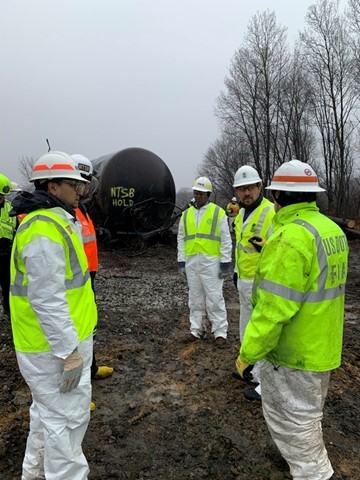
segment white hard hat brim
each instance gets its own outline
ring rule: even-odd
[[[250,180],[252,181],[237,182],[233,184],[233,187],[236,188],[241,186],[254,185],[259,184],[257,183],[262,183],[262,179],[261,181],[260,177],[258,181],[254,181],[254,179]]]
[[[286,184],[282,183],[272,182],[270,186],[264,188],[267,190],[277,191],[300,192],[315,192],[313,193],[320,192],[324,192],[327,191],[323,188],[317,185],[301,185],[297,183],[293,182],[286,182]]]

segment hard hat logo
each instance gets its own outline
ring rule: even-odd
[[[305,175],[312,176],[312,174],[311,170],[307,169],[304,170]]]
[[[89,165],[81,164],[79,162],[78,169],[81,172],[87,173],[85,174],[90,174],[90,167]]]
[[[5,185],[3,188],[3,192],[4,194],[8,194],[10,191],[10,189],[8,185]]]

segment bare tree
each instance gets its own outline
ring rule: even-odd
[[[307,27],[301,35],[301,40],[304,46],[306,66],[309,70],[314,91],[312,98],[313,103],[312,108],[314,120],[321,138],[322,154],[324,161],[326,185],[330,209],[337,215],[345,211],[347,200],[347,187],[352,173],[353,163],[353,146],[352,139],[358,124],[355,114],[355,110],[358,100],[353,72],[354,62],[349,33],[342,17],[339,12],[339,1],[319,0],[317,4],[310,7],[306,17]]]
[[[356,61],[357,73],[357,77],[360,71],[360,4],[359,0],[348,0],[348,7],[345,11],[346,18],[350,29],[350,33],[352,34],[352,39],[353,53]],[[359,82],[360,85],[360,79]]]
[[[188,206],[190,202],[193,197],[193,191],[189,188],[180,188],[176,194],[176,205],[177,205],[179,209],[183,210],[188,207]]]
[[[34,189],[33,185],[30,181],[30,180],[32,173],[33,168],[36,161],[33,157],[22,156],[19,160],[19,165],[18,170],[22,179],[21,184],[24,190],[32,191]]]
[[[207,151],[203,162],[199,169],[199,173],[208,177],[212,182],[216,198],[222,202],[226,202],[234,195],[233,183],[234,175],[238,168],[243,165],[249,163],[249,155],[251,159],[250,164],[252,159],[245,143],[241,141],[240,137],[235,134],[223,133],[220,139],[216,140],[213,144]]]
[[[277,142],[280,146],[279,156],[282,151],[283,162],[295,158],[305,162],[310,162],[314,154],[316,142],[310,114],[310,110],[312,95],[312,87],[306,70],[303,65],[303,57],[301,49],[297,44],[289,66],[289,70],[284,82],[282,97],[279,110],[279,119],[282,129],[282,136],[278,137]]]
[[[267,11],[255,15],[250,22],[244,44],[235,54],[230,66],[229,75],[225,80],[226,92],[221,93],[218,99],[216,114],[220,120],[225,131],[238,132],[239,137],[247,142],[247,147],[253,164],[265,181],[269,180],[276,166],[282,163],[284,158],[284,154],[277,139],[282,135],[281,114],[281,109],[284,81],[288,73],[289,57],[286,41],[286,29],[277,25],[275,13]]]

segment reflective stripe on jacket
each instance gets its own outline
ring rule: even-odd
[[[244,361],[251,365],[264,357],[273,364],[297,369],[321,372],[333,369],[339,366],[341,359],[344,312],[344,293],[347,274],[348,246],[345,234],[333,221],[319,213],[316,202],[286,206],[279,210],[274,219],[274,233],[268,240],[262,251],[254,282],[254,309],[246,331],[240,354]]]
[[[4,238],[12,240],[14,235],[14,230],[16,226],[16,217],[9,217],[9,213],[12,207],[10,202],[5,199],[3,206],[0,210],[0,238]]]
[[[185,255],[186,257],[199,254],[199,253],[215,257],[221,257],[220,248],[221,241],[220,224],[221,218],[225,215],[225,211],[222,208],[210,202],[201,220],[200,224],[196,226],[195,208],[191,207],[183,212],[182,218],[185,248]]]
[[[88,213],[84,214],[79,207],[75,209],[77,218],[81,224],[82,228],[82,235],[85,253],[88,261],[88,267],[90,272],[97,271],[98,267],[98,250],[97,245],[96,234],[94,226],[92,221]]]
[[[248,217],[244,223],[243,221],[245,210],[242,208],[236,218],[234,227],[236,238],[236,243],[235,260],[236,270],[240,279],[254,279],[256,267],[260,254],[253,245],[249,243],[249,239],[254,236],[259,236],[266,239],[272,234],[272,221],[275,214],[274,205],[264,197],[261,203]]]
[[[69,314],[80,343],[92,333],[97,321],[97,314],[86,257],[82,243],[71,223],[61,218],[49,209],[40,209],[27,215],[19,227],[13,243],[11,262],[11,276],[10,293],[11,319],[15,346],[16,350],[30,353],[51,351],[51,349],[35,311],[38,307],[46,319],[46,305],[32,305],[32,300],[28,296],[29,279],[23,255],[24,249],[43,236],[55,245],[60,245],[64,253],[65,263],[64,282],[59,285],[59,296],[64,290]]]

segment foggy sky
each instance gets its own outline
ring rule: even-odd
[[[177,189],[192,186],[198,168],[208,147],[219,137],[220,132],[214,112],[217,97],[223,88],[233,54],[241,46],[251,17],[268,8],[276,13],[278,23],[287,27],[290,45],[296,39],[298,30],[303,28],[306,10],[315,1],[262,0],[2,0],[1,5],[0,28],[0,54],[1,64],[0,87],[1,97],[0,130],[0,172],[21,183],[18,160],[23,156],[37,158],[48,150],[45,139],[49,138],[52,149],[84,154],[91,159],[130,147],[148,148],[162,158],[172,173]]]

